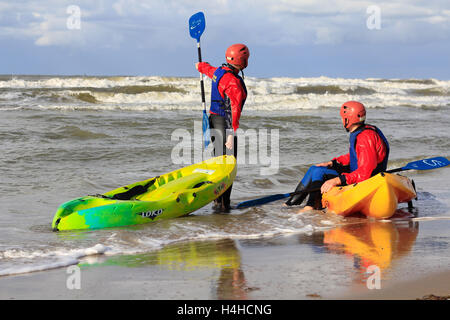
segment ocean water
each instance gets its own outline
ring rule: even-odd
[[[350,221],[330,214],[313,214],[295,215],[297,208],[281,208],[281,201],[260,207],[233,211],[228,214],[215,214],[209,205],[186,217],[138,226],[99,230],[56,232],[51,231],[51,221],[59,205],[71,199],[90,194],[102,193],[123,185],[142,180],[182,167],[174,161],[173,151],[180,142],[173,134],[181,128],[194,136],[196,123],[202,119],[198,78],[156,77],[16,76],[0,75],[0,276],[45,270],[75,264],[92,255],[120,257],[161,251],[176,245],[185,245],[193,241],[267,239],[297,234],[314,235],[346,224]],[[391,143],[390,168],[400,167],[411,161],[438,156],[450,158],[450,82],[433,79],[372,79],[308,78],[274,78],[262,79],[246,77],[249,94],[240,122],[243,132],[266,132],[270,135],[278,132],[278,145],[270,149],[277,165],[269,171],[260,170],[268,165],[260,158],[251,163],[252,148],[247,147],[247,157],[239,153],[238,159],[245,158],[239,166],[232,194],[232,203],[272,194],[291,192],[309,166],[348,152],[348,135],[342,127],[339,116],[339,105],[348,100],[359,100],[368,107],[367,122],[381,128]],[[403,173],[415,180],[419,195],[415,210],[416,220],[450,218],[450,167],[422,172],[411,171]],[[208,96],[211,83],[207,80],[206,87]]]

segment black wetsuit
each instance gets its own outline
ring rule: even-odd
[[[211,140],[213,144],[214,148],[214,155],[215,157],[223,155],[233,155],[237,160],[237,136],[234,136],[233,148],[231,149],[226,148],[225,144],[228,136],[233,134],[233,129],[227,129],[226,118],[215,114],[210,114],[209,120],[210,124],[211,133]],[[230,197],[232,189],[232,184],[220,197],[215,200],[215,204],[218,209],[226,210],[230,210]]]

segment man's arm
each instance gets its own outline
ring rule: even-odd
[[[210,78],[212,78],[217,68],[212,66],[207,62],[197,62],[195,65],[197,70],[201,73],[204,74]]]
[[[226,87],[224,88],[224,92],[230,100],[231,105],[232,117],[232,127],[235,132],[239,127],[239,122],[241,115],[243,104],[246,97],[246,94],[239,80],[235,77],[230,74],[226,74],[222,79],[227,83]]]
[[[374,169],[376,168],[378,163],[378,159],[376,147],[376,133],[372,130],[366,130],[359,134],[357,138],[356,145],[356,151],[358,159],[358,168],[352,172],[342,174],[345,178],[347,184],[351,184],[359,182],[366,180],[370,178]]]

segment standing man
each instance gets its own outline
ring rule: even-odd
[[[225,54],[226,62],[220,67],[216,68],[205,62],[196,63],[197,70],[212,79],[211,100],[210,114],[209,119],[211,131],[211,140],[214,146],[214,156],[231,154],[237,157],[237,137],[235,133],[239,126],[239,122],[242,110],[247,96],[247,92],[243,77],[239,76],[239,73],[248,66],[249,50],[245,44],[234,44],[227,49]],[[230,210],[230,198],[232,187],[231,185],[224,194],[215,200],[214,209],[226,212]]]
[[[381,131],[376,127],[365,123],[366,115],[366,110],[362,103],[355,101],[348,101],[341,106],[340,113],[343,125],[347,132],[350,132],[350,144],[349,153],[332,159],[331,161],[320,163],[309,168],[307,172],[295,190],[298,194],[291,196],[285,204],[289,206],[301,204],[308,194],[308,190],[316,189],[309,193],[309,198],[304,208],[300,212],[321,208],[321,193],[327,192],[335,186],[342,185],[347,185],[363,181],[377,174],[386,170],[389,154],[389,145],[387,140]]]

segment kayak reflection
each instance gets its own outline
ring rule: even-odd
[[[136,267],[157,266],[161,266],[168,270],[185,271],[192,271],[200,269],[211,269],[215,275],[217,270],[219,274],[215,283],[215,299],[247,299],[247,293],[250,289],[247,286],[244,273],[241,268],[241,256],[234,240],[228,239],[213,241],[201,241],[177,243],[166,246],[159,250],[152,252],[131,255],[103,256],[89,257],[85,259],[85,263],[80,264],[80,267],[107,266]]]
[[[354,266],[363,278],[366,276],[367,268],[371,266],[377,266],[380,270],[382,279],[386,270],[390,268],[394,260],[409,253],[414,243],[418,233],[418,222],[408,221],[393,221],[387,222],[371,221],[361,224],[356,224],[346,225],[324,232],[324,245],[330,252],[348,255],[354,259]]]

